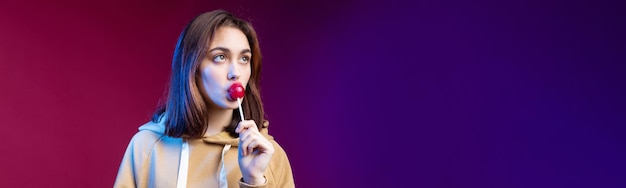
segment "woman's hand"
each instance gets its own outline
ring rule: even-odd
[[[275,150],[271,142],[262,135],[259,131],[256,124],[253,120],[244,120],[239,123],[235,131],[240,134],[239,135],[238,158],[239,166],[243,176],[243,180],[245,183],[253,185],[264,184],[266,180],[265,181],[264,173],[269,164],[271,158]]]

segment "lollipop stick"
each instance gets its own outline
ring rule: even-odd
[[[242,122],[244,120],[243,109],[241,105],[241,98],[237,98],[237,100],[239,107],[239,111],[241,119]]]

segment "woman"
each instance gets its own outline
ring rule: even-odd
[[[114,187],[294,187],[294,182],[289,162],[285,152],[267,133],[268,122],[263,119],[264,113],[259,90],[261,63],[261,56],[256,33],[250,24],[223,10],[218,10],[199,15],[188,24],[181,34],[177,43],[172,63],[172,73],[167,100],[164,106],[158,109],[151,122],[144,124],[132,139],[121,163]],[[246,91],[241,103],[245,120],[240,119],[238,102],[228,98],[227,90],[234,84],[242,84]]]

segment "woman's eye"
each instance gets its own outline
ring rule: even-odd
[[[225,61],[225,56],[220,54],[221,55],[217,55],[213,57],[213,61],[217,62],[221,62]]]
[[[251,59],[247,56],[243,56],[241,59],[242,62],[244,63],[248,63],[250,60]]]

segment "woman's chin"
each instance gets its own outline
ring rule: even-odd
[[[232,102],[228,101],[230,102],[225,103],[224,107],[225,109],[229,109],[233,110],[238,108],[239,107],[237,103],[238,102]]]
[[[223,109],[228,110],[233,110],[238,108],[238,105],[236,101],[229,101],[225,100],[227,101],[219,101],[218,103],[214,102],[211,103],[213,104],[209,104],[214,107]]]

